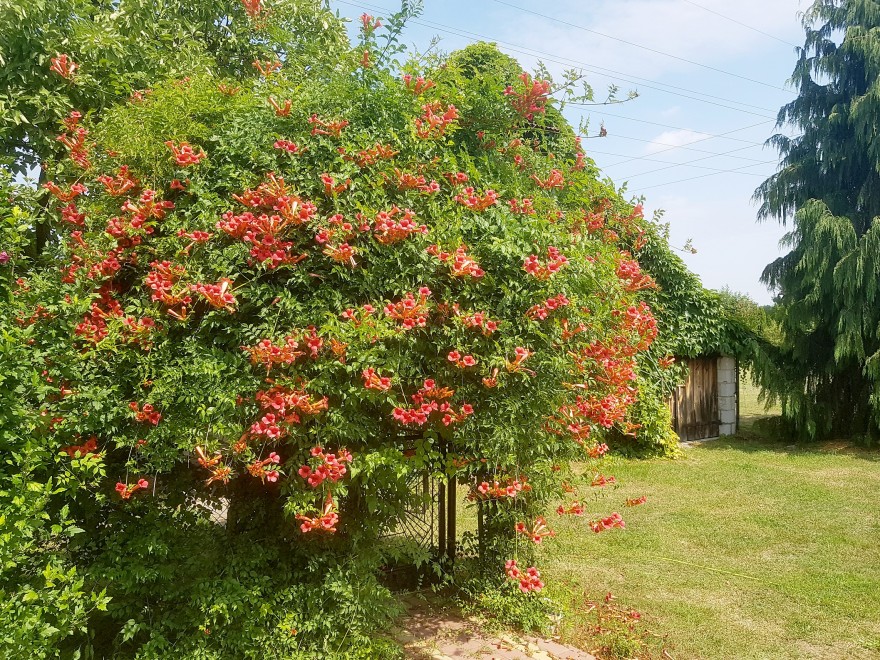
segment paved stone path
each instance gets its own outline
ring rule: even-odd
[[[468,659],[491,660],[596,660],[594,656],[580,650],[559,644],[555,642],[530,636],[510,633],[494,634],[482,630],[479,621],[443,611],[434,610],[422,604],[411,608],[409,613],[400,620],[395,631],[395,638],[404,646],[407,657],[416,660],[445,660]]]

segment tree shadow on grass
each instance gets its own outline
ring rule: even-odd
[[[862,447],[849,440],[840,439],[811,442],[797,442],[788,437],[768,434],[767,428],[772,428],[772,424],[760,424],[741,429],[737,434],[699,442],[700,448],[710,450],[735,450],[749,453],[769,451],[793,455],[843,455],[874,462],[880,462],[880,449]],[[775,418],[763,418],[763,421],[772,422]]]

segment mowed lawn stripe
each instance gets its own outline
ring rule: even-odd
[[[587,525],[587,518],[553,517],[558,536],[547,544],[542,569],[552,592],[566,600],[567,594],[588,592],[595,597],[611,590],[618,601],[641,611],[650,630],[667,636],[667,646],[675,658],[880,658],[880,518],[877,497],[880,492],[880,454],[852,450],[792,449],[766,442],[736,438],[689,447],[680,460],[614,460],[602,472],[615,475],[622,485],[591,502],[588,511],[595,515],[620,510],[628,528],[594,535]],[[648,503],[637,508],[623,508],[624,499],[647,495]]]

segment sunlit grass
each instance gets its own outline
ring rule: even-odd
[[[596,600],[610,590],[620,604],[642,611],[644,629],[666,637],[665,647],[674,658],[880,658],[880,515],[876,501],[880,486],[880,455],[852,451],[813,449],[796,451],[753,439],[732,438],[688,448],[679,460],[639,461],[616,459],[603,472],[615,474],[623,485],[593,505],[596,514],[621,510],[628,528],[594,535],[583,518],[553,518],[559,536],[547,545],[541,564],[551,593],[575,606],[567,614],[570,625],[584,614],[575,610],[585,591]],[[567,633],[588,650],[598,648],[597,640],[568,624]],[[629,509],[622,507],[625,498],[647,495],[646,505]],[[664,645],[660,642],[652,648],[656,655]]]

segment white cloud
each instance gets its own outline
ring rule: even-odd
[[[708,134],[690,130],[675,130],[664,132],[651,140],[645,147],[645,154],[651,154],[667,150],[671,147],[678,147],[687,145],[712,136]]]

